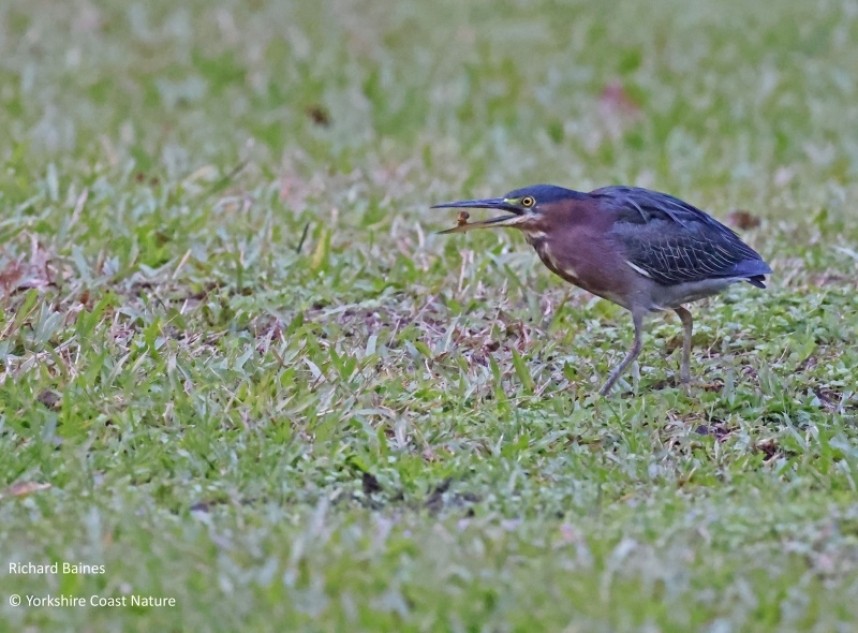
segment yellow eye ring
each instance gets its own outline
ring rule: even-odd
[[[536,203],[535,199],[531,196],[525,196],[521,201],[521,205],[526,208],[530,208],[534,206]]]

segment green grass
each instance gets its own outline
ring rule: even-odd
[[[583,1],[370,2],[8,0],[0,4],[0,556],[0,619],[10,631],[703,631],[854,631],[858,625],[858,316],[858,82],[858,13],[851,2],[786,0],[764,3],[657,0],[648,3]],[[518,234],[496,232],[436,237],[455,217],[427,206],[452,198],[492,195],[538,181],[586,189],[619,182],[667,190],[724,218],[735,209],[749,210],[762,225],[740,232],[775,269],[768,291],[742,286],[695,308],[695,385],[687,394],[674,385],[682,332],[676,318],[652,318],[639,368],[607,399],[594,394],[632,340],[629,315],[550,276]],[[141,594],[176,598],[176,608],[11,607],[11,595],[86,597]],[[13,575],[8,562],[104,564],[105,574]]]

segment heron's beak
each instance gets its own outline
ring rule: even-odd
[[[504,198],[489,198],[491,199],[467,200],[434,205],[430,208],[473,209],[493,209],[508,212],[508,214],[481,221],[467,222],[467,216],[460,215],[460,223],[456,227],[438,232],[442,234],[465,232],[473,229],[509,226],[519,223],[526,218],[520,208],[508,203]]]

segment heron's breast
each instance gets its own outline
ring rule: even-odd
[[[647,287],[651,282],[639,275],[625,264],[624,256],[601,234],[580,234],[559,244],[553,243],[551,239],[528,235],[527,238],[546,267],[565,280],[596,295],[628,308],[635,302],[634,297],[639,289],[641,279]]]
[[[544,234],[538,235],[527,233],[526,236],[528,242],[533,246],[541,260],[549,270],[573,284],[581,286],[581,281],[573,258],[566,256],[562,256],[552,248],[550,243],[546,238]]]

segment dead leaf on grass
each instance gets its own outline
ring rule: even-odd
[[[761,223],[761,219],[748,211],[736,209],[727,214],[727,223],[742,230],[747,230],[759,227]]]
[[[20,481],[14,483],[4,490],[0,491],[0,500],[10,498],[27,496],[37,492],[40,492],[51,488],[52,484],[28,481]]]

